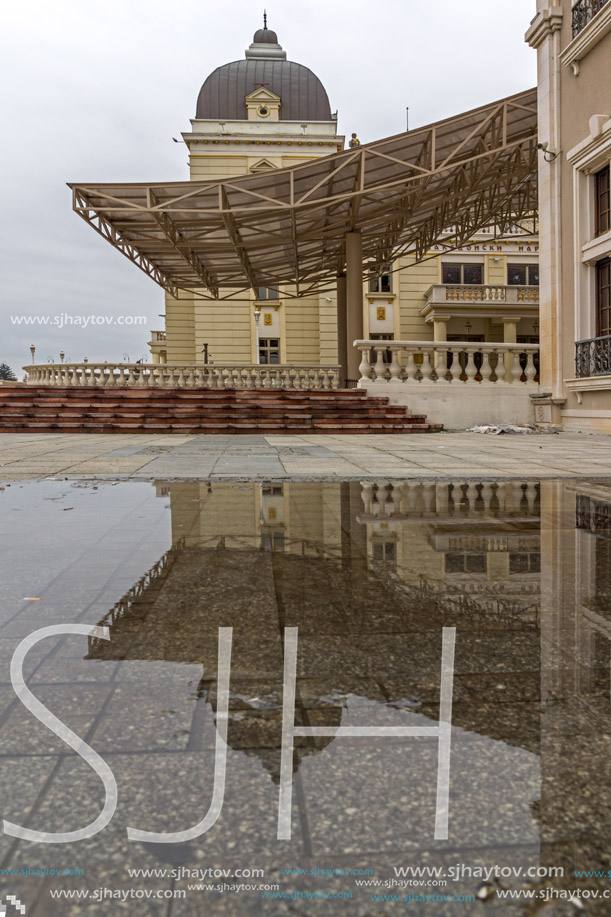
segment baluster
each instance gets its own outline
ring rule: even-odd
[[[462,368],[460,362],[461,349],[450,347],[448,352],[452,354],[452,363],[450,369],[451,383],[459,381],[462,373]]]
[[[388,484],[386,491],[386,500],[384,509],[387,516],[392,516],[399,512],[399,493],[398,488],[391,484]]]
[[[363,502],[365,515],[370,515],[371,511],[373,495],[373,484],[369,482],[361,482],[361,498]]]
[[[401,369],[398,356],[398,350],[395,348],[391,348],[392,361],[389,368],[390,374],[390,382],[396,382],[400,381]]]
[[[538,494],[537,493],[537,485],[533,483],[526,483],[526,489],[525,494],[528,504],[528,515],[537,515],[536,509],[535,505]]]
[[[369,362],[369,352],[368,348],[360,347],[359,348],[361,351],[361,361],[359,365],[359,370],[362,379],[370,379],[372,375],[372,368]]]
[[[384,361],[385,354],[387,349],[385,345],[384,346],[376,345],[374,349],[376,353],[376,362],[374,367],[375,377],[376,381],[387,381],[386,374],[386,365]]]
[[[332,371],[327,369],[323,373],[323,386],[324,390],[328,390],[332,388]]]
[[[434,367],[430,355],[428,351],[424,351],[419,348],[418,352],[421,352],[423,355],[423,360],[421,367],[422,378],[424,382],[431,381],[432,376]]]
[[[491,355],[489,351],[483,350],[482,353],[482,365],[480,371],[482,378],[483,383],[490,383],[492,374],[492,368],[490,360]]]
[[[436,348],[436,368],[437,380],[442,382],[448,384],[452,381],[448,373],[448,355],[450,348],[446,345],[441,345]]]
[[[424,510],[427,515],[435,515],[437,512],[437,502],[436,498],[437,496],[436,492],[437,486],[433,483],[427,483],[423,485],[423,492]]]
[[[185,387],[184,366],[180,366],[179,369],[177,382],[177,386],[183,388]]]
[[[520,365],[519,354],[515,349],[511,354],[512,361],[511,370],[511,383],[514,384],[519,383],[522,373],[522,369]]]
[[[493,495],[493,490],[491,482],[483,482],[481,488],[480,494],[484,503],[484,511],[488,513],[490,512],[490,508]]]
[[[534,380],[537,372],[534,361],[535,356],[534,352],[531,351],[526,353],[527,361],[525,371],[526,379],[527,383],[532,383]]]
[[[477,348],[471,347],[466,348],[467,356],[467,363],[465,368],[466,380],[467,382],[474,381],[477,373],[477,370],[474,357]]]
[[[405,367],[405,373],[406,381],[415,381],[417,374],[417,367],[415,361],[415,357],[414,350],[410,347],[407,352],[407,361]]]

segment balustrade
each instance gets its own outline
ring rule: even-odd
[[[367,341],[354,341],[354,346],[361,352],[360,377],[367,382],[436,383],[442,386],[460,383],[477,383],[483,386],[528,383],[538,382],[538,363],[539,345],[529,344],[395,341]],[[392,356],[391,364],[383,363],[383,354],[390,349]],[[377,354],[376,361],[372,360],[373,351]]]
[[[416,520],[422,518],[466,517],[475,515],[510,516],[540,516],[540,485],[535,482],[501,482],[464,480],[440,484],[424,482],[393,483],[385,481],[361,483],[361,495],[364,511],[357,517],[360,523]]]
[[[607,4],[608,0],[578,0],[574,4],[572,10],[572,34],[574,39],[578,35],[603,7]]]
[[[300,365],[218,364],[155,364],[91,363],[65,364],[38,364],[24,367],[28,375],[28,384],[68,387],[88,387],[179,388],[242,389],[337,389],[339,384],[339,367],[316,364]]]
[[[575,370],[577,378],[611,374],[611,336],[604,336],[576,342]]]
[[[443,305],[454,302],[504,304],[517,306],[522,303],[530,303],[537,304],[539,300],[539,287],[534,285],[446,284],[435,284],[429,288],[426,294],[427,306]]]

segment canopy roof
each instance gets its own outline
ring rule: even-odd
[[[215,181],[170,183],[72,184],[74,209],[85,221],[175,297],[182,289],[210,299],[237,298],[257,286],[296,285],[296,291],[283,288],[282,295],[306,296],[334,286],[336,275],[345,271],[345,233],[361,232],[365,270],[374,262],[381,268],[407,251],[414,251],[417,261],[426,257],[432,246],[441,240],[457,247],[471,240],[474,233],[490,224],[502,229],[534,216],[537,209],[537,92],[533,89],[431,125],[293,167]]]

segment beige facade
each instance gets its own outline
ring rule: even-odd
[[[541,256],[541,328],[542,350],[541,391],[550,394],[549,405],[538,410],[565,429],[611,432],[611,330],[608,319],[611,242],[608,209],[609,168],[611,157],[611,3],[603,0],[537,0],[537,15],[525,37],[538,54],[540,169],[539,173]]]
[[[409,253],[393,264],[392,273],[366,279],[363,285],[363,338],[382,340],[521,342],[538,342],[538,243],[537,226],[508,228],[502,239],[493,231],[480,233],[465,247],[456,251],[451,244],[436,246],[419,265]],[[338,364],[337,294],[333,288],[306,298],[293,298],[296,289],[278,288],[270,277],[267,287],[252,291],[236,289],[233,297],[213,302],[187,294],[177,299],[166,293],[166,331],[154,332],[150,347],[154,362],[193,363],[211,360],[216,363]],[[189,151],[190,179],[201,182],[292,166],[342,150],[346,139],[338,134],[336,115],[327,120],[285,120],[288,103],[268,85],[260,85],[240,97],[240,89],[233,85],[231,63],[224,78],[222,101],[209,103],[210,94],[216,92],[216,70],[202,87],[207,105],[198,103],[198,114],[182,137]],[[256,38],[246,53],[246,62],[281,60],[290,67],[280,46]],[[304,92],[325,93],[314,75]],[[240,117],[222,118],[223,111]]]

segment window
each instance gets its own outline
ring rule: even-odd
[[[442,284],[463,284],[472,285],[483,284],[483,264],[468,264],[442,263]]]
[[[487,568],[487,554],[459,554],[449,553],[445,555],[445,570],[446,574],[457,573],[485,573]]]
[[[540,573],[541,569],[540,558],[540,554],[520,554],[516,553],[509,555],[509,565],[511,574],[530,573]]]
[[[539,264],[507,264],[507,281],[508,285],[528,285],[539,286]]]
[[[372,545],[373,557],[374,562],[389,565],[396,566],[397,559],[396,542],[394,541],[383,541],[375,540]]]
[[[283,484],[269,484],[264,483],[261,487],[261,492],[263,496],[283,496]]]
[[[279,298],[278,291],[279,290],[271,288],[263,287],[258,287],[257,292],[257,301],[275,300]]]
[[[595,204],[596,218],[595,234],[599,236],[609,231],[611,227],[611,208],[610,185],[610,175],[611,167],[607,167],[595,175],[595,194],[596,200]]]
[[[285,533],[281,530],[270,530],[261,532],[261,549],[270,552],[283,551],[285,546]]]
[[[596,266],[596,301],[597,323],[597,336],[611,336],[611,259],[607,258],[598,262]]]
[[[389,265],[385,265],[381,273],[378,274],[373,271],[370,272],[369,287],[369,293],[375,293],[388,294],[392,293],[392,276]]]
[[[263,365],[276,365],[280,363],[280,343],[279,339],[260,339],[259,344],[259,363]]]

